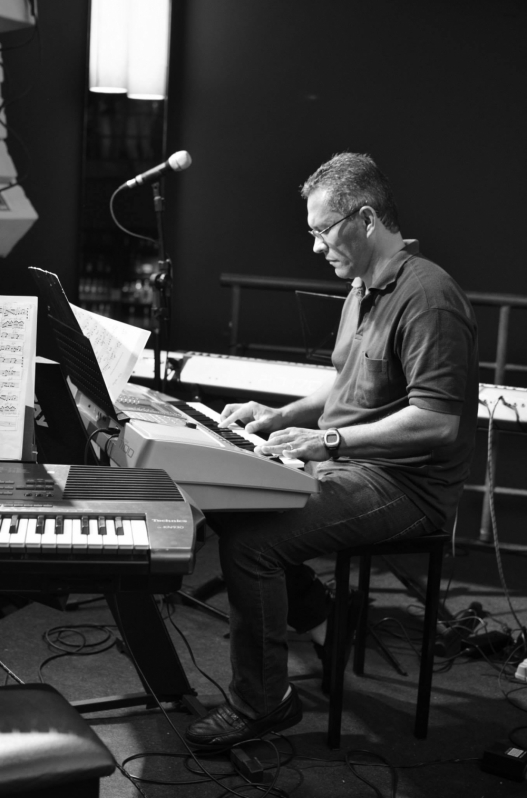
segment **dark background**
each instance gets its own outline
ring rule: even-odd
[[[168,105],[168,152],[186,148],[194,158],[191,169],[167,181],[167,237],[175,271],[173,346],[211,351],[225,350],[229,292],[219,287],[220,272],[332,278],[324,261],[312,254],[299,186],[322,161],[343,149],[369,152],[393,181],[405,237],[419,237],[423,252],[446,268],[466,290],[527,294],[527,272],[524,262],[524,225],[526,206],[526,137],[527,7],[523,0],[431,0],[378,0],[369,4],[347,0],[197,0],[174,2],[171,90]],[[7,106],[7,122],[24,143],[27,153],[11,135],[7,143],[39,220],[2,263],[3,291],[10,293],[27,291],[25,267],[30,264],[57,271],[72,302],[77,288],[86,94],[88,0],[48,0],[39,4],[41,53],[35,40],[29,47],[4,52],[5,78],[3,93],[9,103],[31,87],[31,91]],[[287,330],[266,305],[261,314],[246,314],[255,338],[285,339]],[[27,31],[2,36],[4,47],[28,37]],[[509,359],[522,359],[514,350],[524,344],[515,335]],[[259,294],[259,305],[272,300]]]
[[[527,6],[523,0],[377,0],[368,4],[351,0],[174,0],[167,153],[186,148],[193,157],[192,168],[166,181],[167,244],[175,269],[171,347],[223,353],[227,348],[230,293],[218,283],[221,272],[332,279],[326,263],[312,253],[299,186],[320,163],[343,149],[369,152],[391,179],[399,205],[403,236],[419,238],[423,252],[450,272],[465,290],[527,295],[527,271],[525,267]],[[36,38],[26,47],[7,50],[30,36],[27,31],[4,35],[4,96],[9,127],[8,146],[39,219],[2,263],[2,293],[34,293],[26,266],[35,265],[58,273],[70,301],[76,301],[81,252],[87,69],[88,0],[46,0],[39,4],[40,47]],[[242,319],[244,340],[299,344],[300,324],[288,297],[260,293],[247,296]],[[525,315],[513,311],[508,361],[525,363]],[[497,312],[479,311],[482,359],[493,360]],[[516,486],[523,485],[524,450],[517,467],[513,456],[504,455],[502,469],[510,462]],[[46,328],[39,329],[39,354],[54,355]],[[524,499],[507,499],[507,507],[524,507]],[[479,506],[480,498],[472,495],[467,502]]]

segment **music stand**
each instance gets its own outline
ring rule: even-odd
[[[89,398],[108,416],[115,419],[115,410],[90,340],[84,335],[67,298],[57,275],[35,267],[28,267],[48,308],[48,316],[61,355],[60,364],[65,378],[69,378],[76,388]]]
[[[331,364],[331,356],[339,326],[342,307],[345,297],[327,294],[297,290],[295,293],[300,320],[306,360],[312,362],[327,364]],[[325,313],[320,314],[321,307]]]
[[[160,613],[154,595],[140,591],[124,591],[106,594],[105,598],[123,638],[128,641],[133,654],[132,659],[138,666],[138,674],[146,690],[150,684],[154,694],[170,697],[162,699],[180,702],[197,715],[205,713],[196,697],[196,691],[191,687]],[[69,303],[57,275],[34,267],[29,268],[42,296],[48,307],[48,315],[60,352],[60,364],[65,381],[68,377],[78,390],[92,401],[113,420],[117,422],[117,415],[107,388],[90,340],[84,335]],[[142,705],[155,706],[153,699],[145,692],[72,702],[79,712],[103,711],[109,709]],[[76,408],[79,422],[87,434],[74,398],[68,388],[69,393]]]

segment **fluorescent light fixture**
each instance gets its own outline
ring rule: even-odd
[[[97,92],[127,93],[130,98],[157,100],[166,98],[167,72],[169,54],[170,0],[92,0],[91,9],[90,42],[90,90]]]
[[[128,25],[127,0],[92,0],[91,7],[89,80],[91,90],[103,93],[127,93]]]
[[[145,7],[145,0],[129,0],[128,77],[128,94],[129,98],[158,100],[166,97],[170,13],[169,0],[149,0]]]

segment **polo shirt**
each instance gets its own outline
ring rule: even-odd
[[[479,388],[477,326],[470,302],[452,277],[437,265],[421,256],[418,242],[410,241],[388,262],[365,294],[354,288],[345,300],[332,360],[337,376],[318,423],[321,429],[344,427],[375,422],[410,405],[437,412],[460,416],[459,432],[454,443],[406,457],[360,459],[342,458],[379,472],[396,485],[419,507],[435,528],[444,528],[453,515],[469,472],[475,441]]]

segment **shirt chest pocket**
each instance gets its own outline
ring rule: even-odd
[[[389,361],[385,359],[369,358],[366,353],[362,353],[361,360],[354,398],[357,404],[363,407],[378,407],[389,403],[391,397],[389,373]]]

